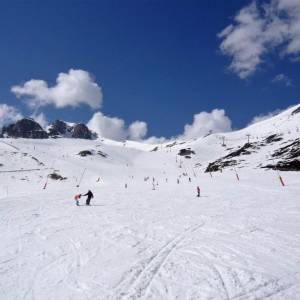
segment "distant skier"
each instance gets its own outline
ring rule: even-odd
[[[81,194],[76,194],[74,198],[77,206],[79,206],[79,199],[81,198]]]
[[[200,189],[198,185],[197,188],[197,197],[200,197]]]
[[[86,206],[87,204],[89,207],[90,204],[90,200],[95,196],[93,194],[90,190],[85,194],[82,196],[87,196],[86,202]]]
[[[189,182],[191,182],[191,178],[189,176]]]

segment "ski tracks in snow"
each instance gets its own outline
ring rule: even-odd
[[[116,293],[110,299],[139,299],[147,295],[150,286],[153,281],[158,273],[174,250],[187,238],[194,232],[203,226],[204,226],[204,221],[203,223],[191,226],[176,236],[168,242],[157,252],[153,255],[146,261],[144,261],[132,267],[130,273],[116,288]]]

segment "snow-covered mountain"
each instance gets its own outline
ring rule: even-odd
[[[57,134],[60,138],[35,139],[23,138],[0,138],[0,145],[0,299],[266,299],[296,299],[300,293],[300,202],[299,167],[300,109],[298,105],[270,118],[238,131],[222,134],[214,134],[187,141],[178,140],[156,145],[151,145],[134,141],[118,142],[103,138],[93,139],[70,138],[67,124],[65,132]],[[85,206],[84,197],[80,200],[80,206],[75,206],[74,195],[87,193],[89,188],[95,194],[90,207]],[[201,189],[197,198],[197,187]],[[285,187],[279,179],[280,175]]]

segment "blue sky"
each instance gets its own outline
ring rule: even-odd
[[[262,61],[256,65],[252,59],[258,39],[250,35],[248,42],[238,40],[222,49],[221,44],[226,38],[229,42],[238,26],[234,17],[238,15],[240,10],[250,6],[253,1],[191,1],[162,0],[90,1],[13,1],[1,1],[0,18],[0,34],[1,38],[0,57],[0,102],[15,107],[24,115],[30,115],[34,111],[27,104],[28,95],[22,94],[19,99],[11,91],[11,87],[17,85],[21,86],[31,79],[45,80],[49,87],[55,85],[59,73],[68,73],[70,69],[87,71],[102,90],[103,100],[100,110],[103,115],[117,117],[129,124],[137,120],[146,122],[148,126],[148,135],[171,137],[182,133],[185,125],[193,122],[193,115],[218,108],[223,109],[232,122],[232,128],[240,128],[246,125],[257,115],[284,108],[299,102],[299,73],[298,48],[287,45],[288,37],[280,44],[266,38],[265,44],[259,44],[262,53],[254,53]],[[59,118],[76,122],[88,122],[98,110],[83,104],[78,107],[69,106],[58,108],[50,104],[41,106],[36,113],[43,112],[49,121]],[[261,11],[260,19],[265,17],[260,4],[276,2],[272,1],[258,1],[256,5],[257,11],[249,9],[245,13],[252,16]],[[234,68],[228,69],[234,58],[240,58],[240,53],[247,53],[243,61],[238,61]],[[230,24],[236,27],[221,37],[217,36]],[[244,71],[245,61],[253,64]],[[242,43],[245,45],[245,49],[237,47]],[[299,37],[295,28],[295,39]],[[285,6],[285,0],[281,0]]]

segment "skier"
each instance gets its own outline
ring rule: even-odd
[[[89,207],[90,204],[90,200],[94,197],[92,192],[90,190],[85,194],[82,196],[87,196],[86,202],[86,206],[87,204]]]
[[[189,182],[191,182],[191,178],[189,176]]]
[[[81,194],[76,194],[74,198],[77,206],[79,206],[79,199],[81,198]]]
[[[198,185],[197,188],[197,197],[200,197],[200,189]]]

